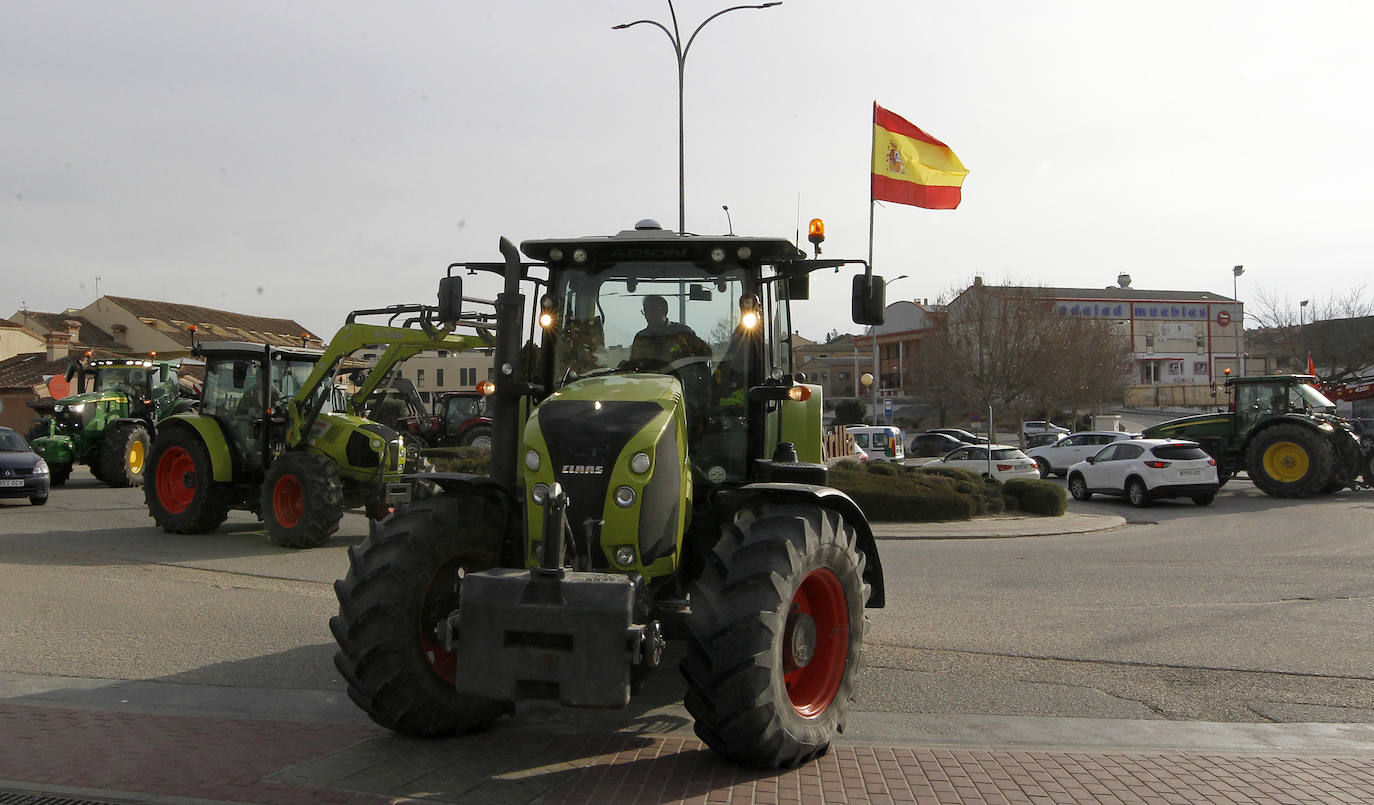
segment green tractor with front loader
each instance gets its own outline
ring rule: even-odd
[[[417,493],[413,482],[403,476],[420,465],[419,446],[391,428],[363,417],[361,407],[393,366],[418,353],[431,350],[463,351],[487,343],[481,335],[458,335],[434,327],[432,306],[410,305],[352,312],[325,350],[234,341],[196,342],[192,352],[205,361],[205,383],[199,410],[163,419],[149,453],[145,497],[150,515],[164,530],[174,533],[206,533],[220,526],[231,509],[247,509],[264,520],[272,540],[283,547],[306,548],[321,545],[338,529],[344,508],[362,508],[375,522]],[[364,348],[381,352],[374,365],[362,370],[350,356]],[[358,323],[358,316],[408,317],[401,326]],[[346,376],[363,380],[356,391],[346,392]]]
[[[1180,438],[1195,441],[1218,462],[1218,476],[1223,482],[1241,471],[1265,494],[1276,497],[1297,498],[1374,484],[1374,441],[1362,441],[1349,424],[1335,413],[1335,404],[1314,387],[1314,375],[1274,375],[1226,378],[1225,387],[1230,399],[1227,410],[1176,419],[1149,427],[1141,434],[1147,438]]]
[[[409,736],[445,736],[484,728],[524,699],[546,699],[574,707],[621,708],[664,656],[667,639],[685,639],[686,704],[702,741],[733,761],[764,767],[794,767],[824,753],[844,725],[860,661],[867,607],[884,606],[884,581],[874,534],[858,504],[828,484],[822,453],[821,393],[792,366],[790,302],[808,297],[810,272],[859,263],[851,306],[855,322],[878,325],[883,319],[884,282],[862,261],[810,259],[787,239],[675,234],[646,221],[616,236],[524,241],[519,250],[502,238],[504,262],[455,264],[440,282],[440,319],[454,322],[462,316],[461,271],[500,273],[504,291],[477,317],[495,323],[495,383],[485,383],[492,434],[490,474],[431,473],[420,476],[438,488],[434,495],[402,507],[350,553],[350,571],[335,586],[340,611],[329,623],[339,647],[334,660],[352,700],[377,723]]]
[[[47,434],[31,440],[35,451],[47,461],[55,487],[65,484],[75,464],[86,464],[97,479],[116,488],[142,485],[146,456],[159,419],[193,409],[196,401],[178,383],[179,361],[158,361],[153,359],[121,358],[116,359],[89,359],[84,363],[74,363],[67,369],[66,380],[75,382],[76,393],[55,402]]]

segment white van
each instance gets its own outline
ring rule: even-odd
[[[900,428],[893,426],[846,426],[846,432],[853,437],[857,445],[867,452],[871,461],[903,462],[905,458],[904,451],[904,435]]]

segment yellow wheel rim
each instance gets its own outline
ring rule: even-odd
[[[131,472],[138,474],[142,472],[145,459],[145,453],[143,444],[139,441],[135,441],[130,448],[127,457],[127,464]]]
[[[1283,483],[1294,483],[1307,475],[1310,469],[1310,457],[1302,446],[1293,442],[1281,441],[1271,445],[1264,451],[1262,464],[1267,475],[1274,480]]]

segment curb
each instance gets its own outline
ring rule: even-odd
[[[945,540],[950,539],[995,539],[1058,536],[1099,532],[1125,527],[1128,523],[1124,517],[1117,515],[1067,513],[1057,517],[1030,516],[1026,515],[984,517],[966,521],[946,521],[917,523],[897,522],[876,522],[870,524],[875,537],[881,539]]]

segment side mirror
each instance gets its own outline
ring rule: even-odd
[[[1095,464],[1097,459],[1096,456],[1090,456],[1085,459],[1089,464]]]
[[[809,290],[810,284],[810,272],[789,275],[786,279],[786,289],[787,295],[790,300],[806,300],[810,298]]]
[[[438,318],[441,322],[454,323],[461,317],[462,303],[462,276],[451,276],[440,279],[438,294]]]
[[[881,276],[859,275],[853,278],[851,311],[853,323],[875,326],[885,323],[885,281]]]

